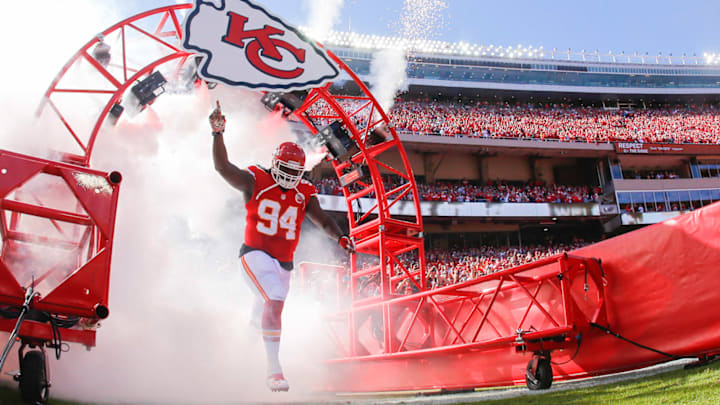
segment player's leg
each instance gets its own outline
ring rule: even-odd
[[[279,359],[279,351],[281,331],[281,318],[284,301],[289,290],[290,271],[283,270],[277,261],[262,251],[254,251],[248,253],[241,258],[245,271],[255,288],[264,299],[261,324],[264,344],[266,350],[268,373],[268,387],[274,391],[286,391],[290,388],[283,375]]]
[[[262,318],[265,302],[267,302],[268,298],[265,288],[260,282],[263,272],[262,263],[257,263],[257,259],[248,253],[240,258],[243,278],[246,282],[248,286],[253,293],[253,301],[250,310],[250,316],[249,323],[250,327],[255,329],[259,332],[261,330]],[[254,263],[251,269],[248,262]]]
[[[274,391],[288,391],[289,385],[283,374],[279,356],[280,340],[282,327],[281,317],[285,299],[289,291],[290,272],[282,268],[277,260],[272,259],[274,264],[273,270],[275,274],[268,286],[267,292],[270,299],[265,303],[262,328],[267,358],[268,372],[267,384],[270,389]]]
[[[263,314],[262,327],[263,339],[266,352],[267,362],[267,383],[269,388],[274,391],[286,391],[290,388],[284,376],[280,362],[279,354],[281,331],[281,317],[284,301],[276,300],[270,300],[265,303],[265,308]]]
[[[258,334],[262,328],[262,317],[264,309],[265,303],[265,299],[259,294],[255,294],[251,310],[250,317],[250,325]]]

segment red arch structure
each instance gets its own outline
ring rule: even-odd
[[[63,159],[88,167],[96,140],[113,106],[120,101],[130,87],[139,80],[147,76],[160,66],[175,61],[177,70],[184,65],[192,54],[181,49],[174,43],[182,39],[181,19],[178,12],[191,8],[193,4],[183,4],[158,8],[141,13],[124,20],[104,30],[101,34],[105,39],[115,35],[120,35],[120,55],[112,57],[114,63],[105,65],[91,54],[100,42],[100,34],[88,42],[66,63],[47,89],[38,113],[42,113],[46,109],[52,110],[79,148],[81,153],[66,152]],[[103,95],[107,96],[99,114],[93,118],[94,125],[88,133],[82,133],[66,118],[68,111],[60,107],[54,102],[54,98],[61,94],[67,94],[79,97],[87,95]],[[128,46],[127,39],[128,33],[138,34],[155,44],[166,49],[166,54],[143,65],[133,65],[130,61],[135,56]],[[63,87],[62,83],[71,68],[83,62],[88,63],[91,70],[107,80],[111,87],[103,86]],[[143,27],[149,22],[156,26],[151,31]]]
[[[664,280],[649,278],[644,257],[643,241],[683,236],[682,248],[694,256],[683,258],[697,268],[712,273],[711,264],[720,262],[720,248],[712,244],[693,244],[696,236],[718,241],[719,207],[710,207],[673,225],[647,228],[643,233],[485,276],[459,284],[430,290],[426,282],[422,218],[416,184],[405,151],[389,120],[363,82],[338,58],[329,51],[331,58],[357,85],[359,96],[336,95],[331,84],[308,91],[300,107],[291,116],[315,133],[320,125],[335,122],[344,128],[353,144],[347,157],[331,161],[338,177],[355,177],[343,188],[351,235],[356,239],[358,252],[376,258],[370,265],[361,265],[353,255],[349,275],[348,302],[327,318],[328,333],[335,344],[336,357],[328,361],[329,377],[319,388],[336,391],[369,391],[423,389],[460,389],[527,382],[531,388],[548,388],[554,375],[561,380],[636,368],[668,359],[663,355],[637,348],[630,350],[604,331],[608,327],[631,338],[642,339],[660,349],[684,356],[709,356],[720,351],[716,317],[706,316],[695,304],[689,312],[680,307],[661,305],[652,291],[674,292],[673,285],[681,283],[686,287],[680,296],[720,305],[719,295],[707,290],[707,283],[679,269],[678,259],[659,254],[654,264],[665,271]],[[135,84],[159,69],[168,69],[172,79],[180,77],[193,55],[178,47],[183,35],[179,15],[192,4],[162,7],[129,18],[103,31],[104,41],[116,40],[108,60],[99,51],[98,37],[84,45],[63,68],[48,90],[41,111],[55,114],[75,147],[64,152],[62,163],[44,161],[37,166],[50,173],[64,173],[61,169],[88,172],[95,142],[112,112]],[[70,117],[73,108],[67,109],[58,100],[65,97],[100,99],[100,110],[90,118],[92,125],[83,131]],[[23,208],[25,216],[45,213],[49,220],[97,221],[47,207],[32,209],[25,205],[7,205],[4,193],[2,209]],[[647,334],[672,328],[673,319],[684,319],[683,328],[694,337],[674,336],[669,342]],[[98,78],[92,83],[78,86],[65,85],[73,69],[84,69]],[[147,40],[160,55],[141,62],[144,52],[136,53],[128,38]],[[404,255],[417,255],[420,267],[407,269],[400,258]],[[87,299],[77,309],[79,316],[95,317]],[[2,224],[4,246],[13,237],[13,224]],[[393,173],[400,181],[389,184],[380,173]],[[400,156],[400,164],[392,165],[386,155]],[[627,296],[640,294],[648,299],[628,301]],[[2,303],[18,304],[22,297],[12,297]],[[25,240],[46,243],[50,240],[25,236]],[[19,284],[8,296],[22,292],[25,285]],[[367,291],[369,279],[377,285],[377,291]],[[102,247],[112,247],[112,234]],[[411,210],[399,210],[400,205],[411,206]],[[26,338],[39,338],[26,330]]]
[[[292,115],[315,133],[319,122],[340,122],[357,148],[348,160],[332,162],[339,177],[359,167],[366,174],[351,187],[344,187],[343,192],[347,202],[348,217],[351,234],[356,240],[358,251],[379,257],[379,264],[369,269],[358,269],[356,260],[352,260],[351,287],[353,301],[357,304],[383,303],[395,294],[398,286],[405,280],[413,284],[416,290],[426,290],[422,218],[415,180],[401,141],[389,123],[387,116],[366,86],[344,62],[328,51],[331,58],[358,86],[361,95],[347,96],[332,94],[331,84],[309,91],[301,107]],[[101,33],[105,42],[114,36],[119,36],[119,49],[112,49],[113,54],[109,63],[103,64],[93,53],[102,41],[97,36],[83,46],[60,71],[47,90],[41,112],[47,110],[56,115],[80,152],[64,151],[63,156],[64,161],[89,167],[95,142],[107,120],[113,106],[120,103],[134,84],[165,65],[172,65],[175,76],[193,55],[177,47],[183,36],[179,13],[192,7],[192,3],[163,7],[142,13],[119,22]],[[85,133],[81,133],[66,117],[66,112],[53,101],[58,95],[82,97],[93,95],[105,96],[100,112],[93,117],[94,125]],[[166,53],[142,66],[133,66],[127,61],[136,59],[128,46],[127,35],[132,32],[166,49]],[[105,79],[102,86],[65,87],[62,82],[69,71],[80,64]],[[380,294],[366,299],[359,297],[361,281],[374,276],[379,280]],[[415,254],[420,260],[421,267],[413,271],[403,268],[399,255]],[[414,215],[400,217],[393,213],[393,208],[400,203],[413,205]],[[386,334],[385,342],[390,347],[391,325],[390,307],[386,305],[383,309]],[[389,188],[380,175],[381,171],[391,172],[401,181]],[[382,160],[382,154],[400,155],[401,167],[394,167]],[[374,196],[374,203],[361,212],[358,203],[362,197]],[[399,265],[403,270],[394,275],[391,269]]]
[[[329,56],[358,86],[361,95],[347,96],[333,94],[330,84],[309,91],[301,107],[292,115],[315,133],[319,122],[337,122],[342,124],[356,147],[349,159],[341,162],[334,159],[333,164],[338,177],[359,167],[366,175],[343,190],[347,205],[350,233],[356,239],[358,251],[379,257],[379,264],[369,269],[358,269],[356,260],[352,260],[351,287],[353,301],[357,304],[383,303],[396,293],[396,289],[405,280],[413,284],[416,290],[425,290],[423,228],[418,195],[414,176],[400,139],[390,125],[387,116],[366,86],[338,57],[328,51]],[[93,53],[102,41],[97,36],[84,45],[61,70],[48,88],[40,113],[47,111],[56,115],[80,152],[64,151],[63,161],[89,167],[95,142],[107,120],[112,108],[121,102],[133,85],[161,67],[171,65],[175,77],[193,55],[177,47],[183,36],[179,13],[192,7],[192,3],[163,7],[142,13],[117,23],[101,33],[105,42],[114,36],[119,37],[119,49],[112,49],[113,55],[109,62],[104,64]],[[66,113],[53,99],[60,96],[72,95],[76,97],[103,96],[101,110],[93,119],[94,125],[83,134],[66,117]],[[136,58],[131,52],[127,39],[129,33],[140,34],[141,38],[165,48],[166,53],[142,66],[134,66],[127,62]],[[62,84],[69,71],[81,64],[104,79],[99,86],[66,87]],[[363,280],[375,276],[379,279],[380,294],[364,299],[359,297],[360,284]],[[420,268],[413,271],[403,268],[399,255],[415,254],[421,262]],[[383,307],[386,341],[389,347],[392,325],[389,305]],[[413,206],[414,215],[401,217],[393,213],[393,207],[401,203]],[[380,175],[381,170],[394,174],[401,180],[390,188]],[[400,155],[401,166],[395,168],[382,159],[382,154]],[[358,205],[360,198],[373,196],[375,202],[361,212]],[[391,269],[399,265],[403,271],[394,275]]]

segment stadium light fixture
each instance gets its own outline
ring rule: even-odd
[[[347,187],[355,182],[367,177],[368,173],[367,172],[367,166],[364,171],[362,166],[358,166],[353,169],[342,175],[339,179],[341,187]]]
[[[301,106],[303,101],[297,96],[295,94],[291,93],[267,92],[262,96],[261,101],[266,108],[270,111],[281,111],[283,116],[286,117],[293,113],[297,109]]]
[[[97,60],[100,65],[106,69],[109,64],[111,57],[111,46],[104,42],[104,34],[98,34],[97,37],[98,41],[97,45],[93,49],[92,54],[93,58]]]
[[[110,121],[113,125],[117,124],[118,121],[124,110],[124,107],[119,103],[121,102],[115,102],[109,111]]]
[[[357,149],[357,146],[341,122],[335,121],[320,130],[317,135],[318,135],[323,145],[327,147],[328,151],[332,155],[334,159],[341,162],[347,160],[351,154],[350,152]]]
[[[159,71],[155,71],[146,78],[136,84],[131,88],[131,92],[137,97],[140,106],[144,108],[147,104],[152,104],[156,97],[163,93],[164,93],[164,86],[167,82],[166,80]]]

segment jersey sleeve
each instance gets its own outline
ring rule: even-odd
[[[302,193],[306,195],[305,196],[309,198],[317,195],[318,193],[317,188],[310,182],[304,179],[300,180],[300,184],[302,188]]]

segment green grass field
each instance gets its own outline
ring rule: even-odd
[[[629,405],[682,404],[702,404],[715,405],[720,404],[720,361],[712,364],[687,370],[677,370],[639,379],[601,385],[589,388],[557,391],[523,396],[509,399],[472,402],[472,404],[495,405],[539,405],[554,404],[592,405],[617,404]],[[16,385],[0,385],[0,404],[23,404]],[[80,403],[52,398],[49,403],[55,405],[80,405]],[[429,395],[428,402],[434,398]]]
[[[17,384],[11,384],[4,382],[0,384],[0,404],[5,405],[25,404],[29,404],[27,402],[23,402]],[[61,400],[52,398],[52,391],[51,391],[49,404],[58,405],[76,405],[81,404],[76,402]]]
[[[636,405],[675,404],[702,404],[715,405],[720,404],[720,361],[709,365],[685,370],[681,369],[635,380],[630,380],[587,388],[552,392],[503,400],[493,400],[477,402],[473,404],[494,405],[534,405],[557,404],[589,405],[610,404]]]

